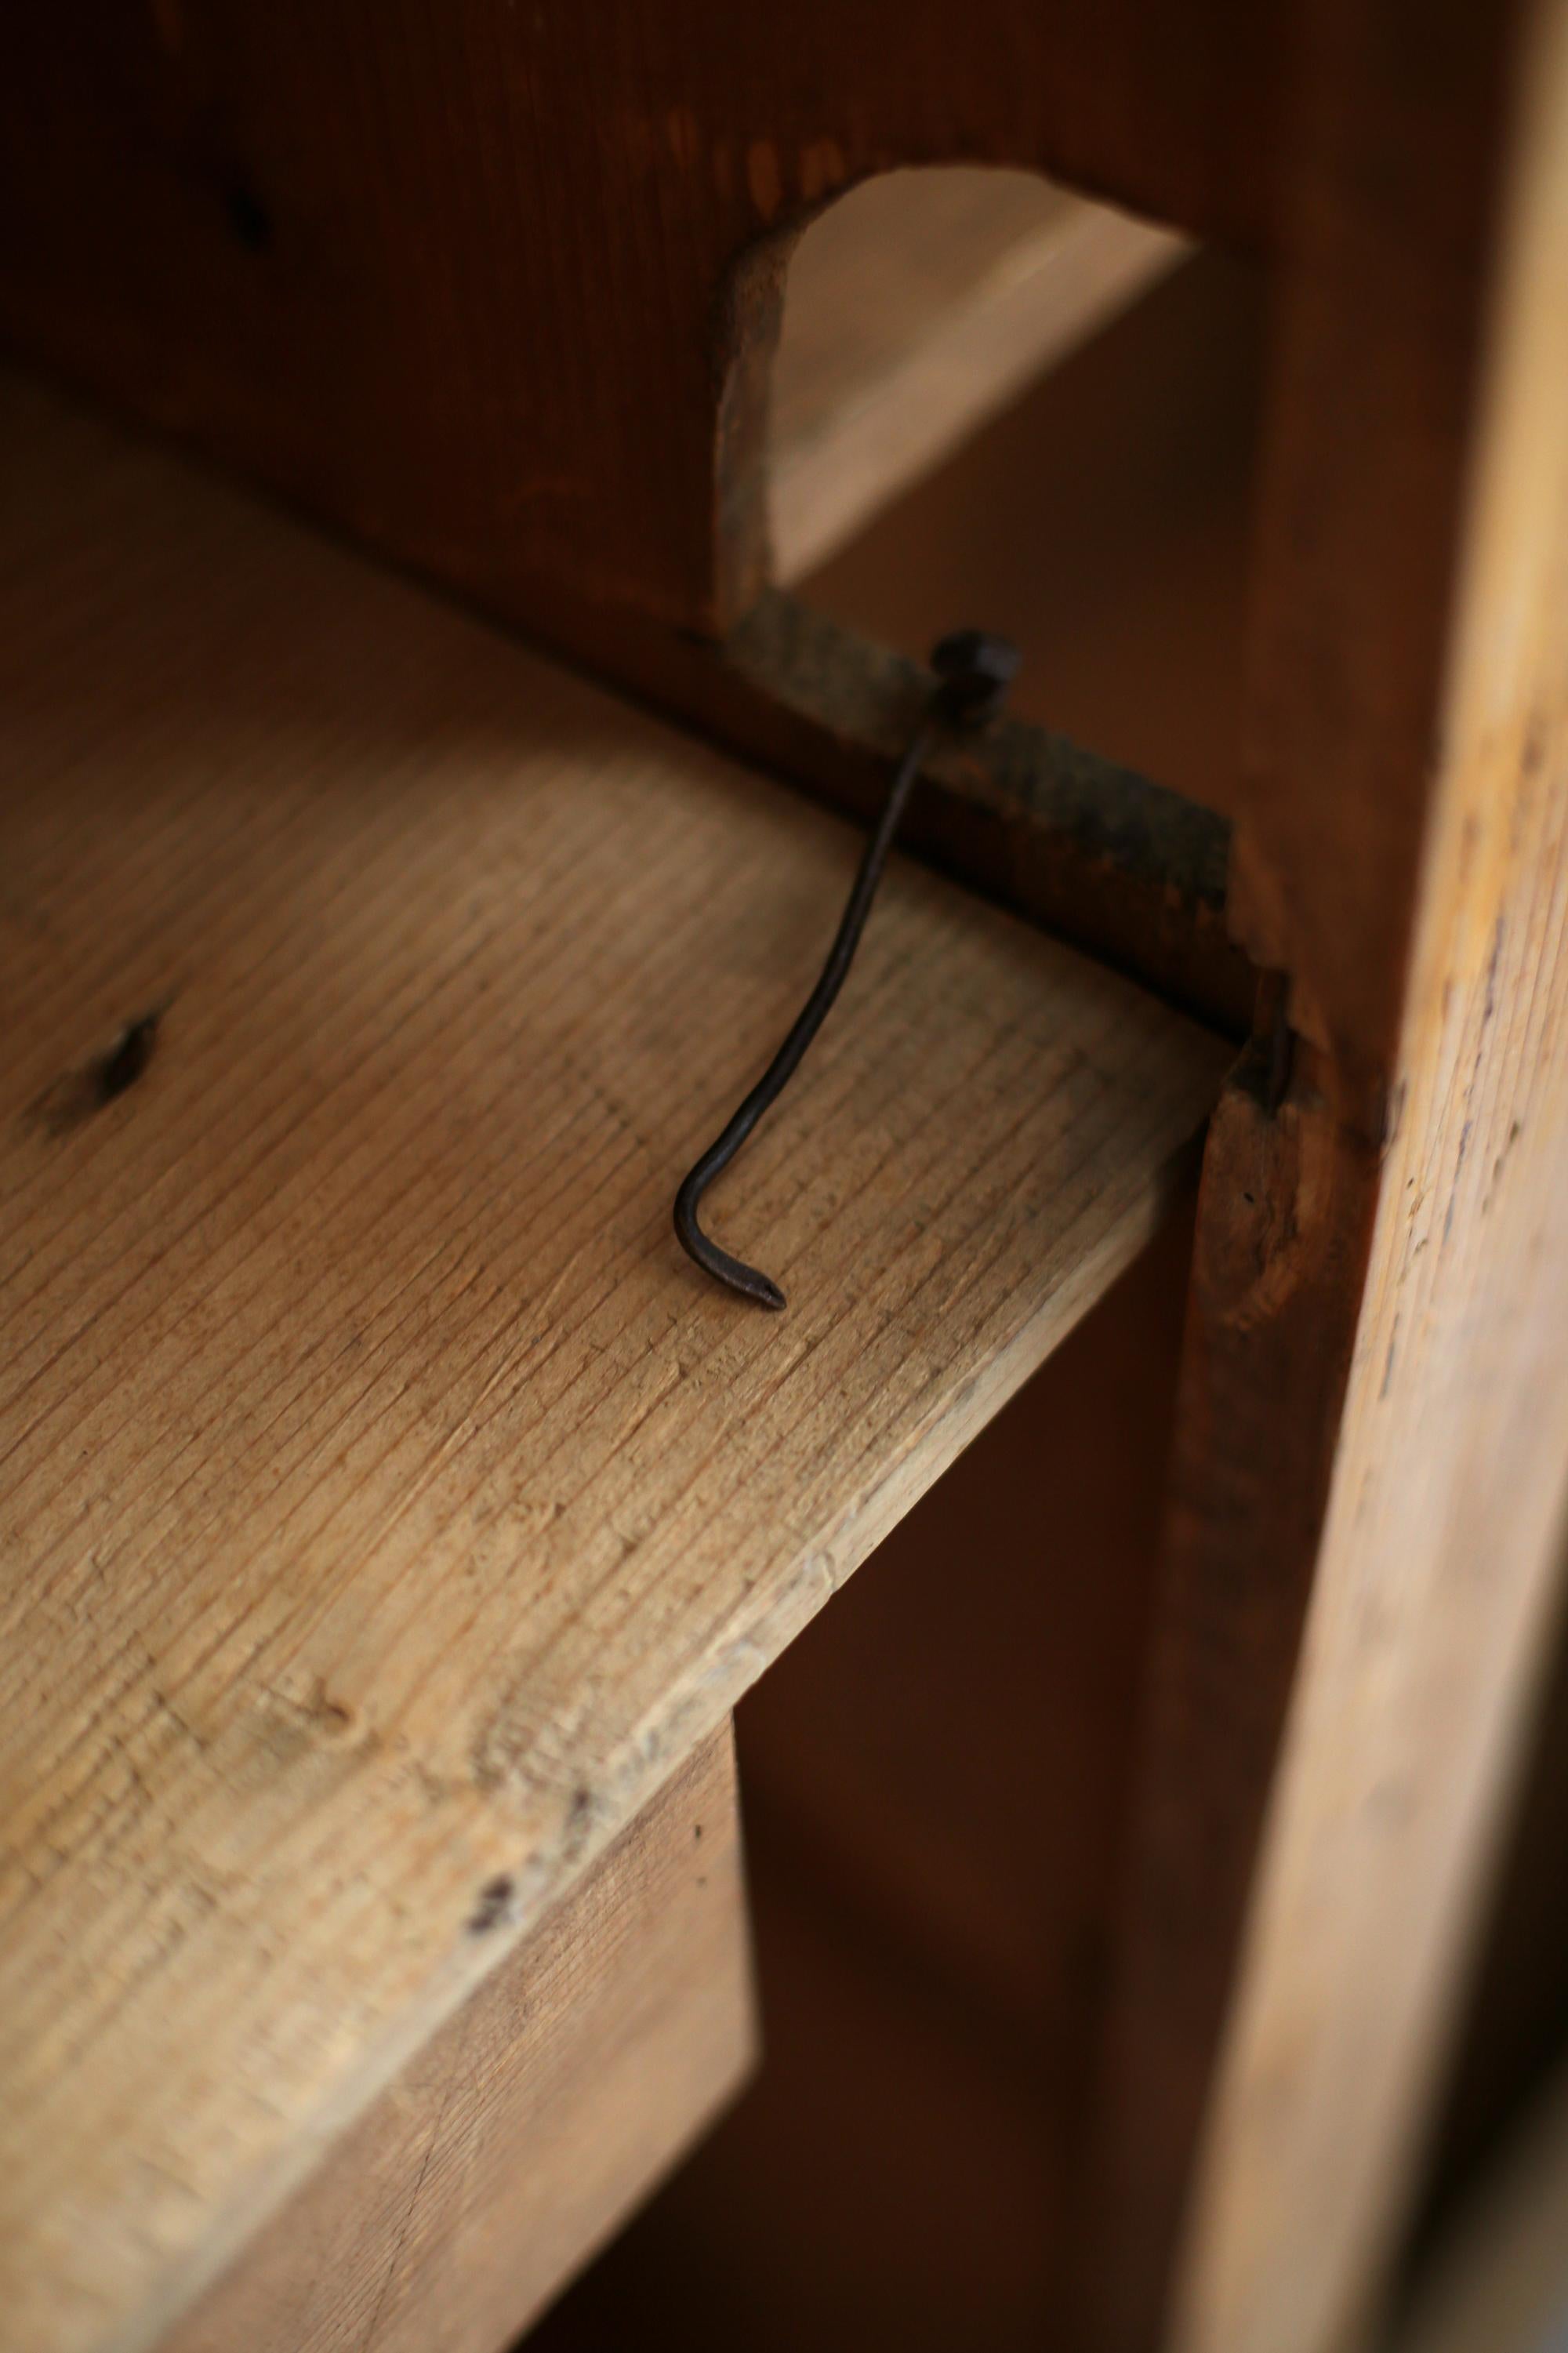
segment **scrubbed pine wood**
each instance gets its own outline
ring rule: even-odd
[[[715,1227],[779,1272],[793,1303],[780,1321],[719,1296],[679,1256],[668,1228],[674,1182],[773,1045],[816,966],[858,850],[850,829],[131,438],[16,386],[3,398],[4,987],[5,1457],[0,1800],[12,1839],[0,1958],[0,2147],[8,2327],[52,2353],[147,2345],[489,1967],[531,1928],[1133,1254],[1217,1086],[1224,1048],[1135,990],[934,878],[896,861],[852,981],[795,1088],[711,1202]],[[146,1071],[105,1104],[91,1078],[128,1023],[162,1017]]]

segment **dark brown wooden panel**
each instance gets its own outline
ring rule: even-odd
[[[1274,11],[1234,0],[881,0],[847,11],[827,0],[759,10],[716,0],[584,8],[571,0],[425,0],[395,11],[365,0],[65,0],[6,11],[0,30],[0,327],[15,344],[239,464],[391,553],[563,641],[574,599],[706,629],[754,586],[761,547],[760,416],[788,231],[853,181],[893,164],[964,159],[1037,166],[1182,226],[1247,245],[1268,241]]]

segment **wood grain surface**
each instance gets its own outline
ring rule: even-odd
[[[576,0],[417,0],[392,14],[376,0],[232,0],[106,12],[93,0],[63,0],[0,20],[0,320],[9,343],[222,455],[391,554],[582,653],[606,613],[637,617],[653,631],[721,628],[750,603],[765,563],[765,391],[786,259],[794,234],[844,189],[889,167],[952,162],[1032,169],[1195,233],[1264,250],[1274,236],[1276,117],[1288,8],[1216,0],[798,0],[786,10],[738,9],[728,0],[600,6],[588,21]]]
[[[1133,1253],[1217,1087],[1224,1048],[1116,978],[899,861],[841,1006],[785,1103],[712,1200],[715,1227],[781,1274],[793,1303],[783,1321],[746,1313],[697,1277],[668,1231],[672,1186],[766,1055],[815,971],[858,851],[849,830],[110,428],[16,386],[5,397],[5,1043],[4,1815],[10,1833],[0,1992],[6,2307],[23,2341],[59,2353],[146,2345],[260,2223],[320,2152],[626,1821]]]
[[[742,2083],[755,2052],[752,1987],[731,1728],[727,1724],[700,1746],[542,1924],[492,1972],[367,2110],[224,2277],[159,2345],[163,2353],[493,2353],[512,2341],[658,2180]]]
[[[1230,901],[1240,936],[1261,968],[1286,976],[1245,1085],[1229,1087],[1209,1134],[1136,1845],[1081,2276],[1096,2353],[1141,2353],[1154,2338],[1185,2228],[1183,2353],[1319,2353],[1355,2342],[1387,2269],[1500,1818],[1557,1566],[1552,1525],[1562,1490],[1561,1215],[1564,1174],[1561,971],[1563,516],[1561,124],[1546,138],[1520,108],[1521,39],[1552,12],[1345,4],[1307,7],[1280,185],[1293,221],[1276,284]],[[1514,293],[1527,245],[1536,282],[1531,319]],[[1516,172],[1536,180],[1524,212],[1500,203]],[[1208,2132],[1207,2185],[1194,2194],[1194,2147]]]
[[[1260,797],[1247,920],[1289,926],[1304,1016],[1343,1040],[1336,1090],[1349,1102],[1396,1019],[1376,1215],[1300,1665],[1198,2187],[1175,2341],[1186,2353],[1312,2353],[1364,2340],[1403,2214],[1561,1597],[1568,1416],[1568,6],[1535,0],[1512,19],[1411,8],[1324,10],[1309,88],[1320,164],[1314,244],[1287,338],[1295,396],[1281,421],[1275,561],[1316,490],[1333,484],[1315,535],[1297,541],[1295,596],[1272,607],[1273,671],[1296,761],[1333,743],[1317,861],[1299,871],[1273,860],[1295,825],[1278,769]],[[1338,691],[1303,695],[1298,675],[1306,648],[1333,659]],[[1423,68],[1389,109],[1390,69],[1419,56]],[[1331,368],[1340,409],[1310,414]],[[1302,1232],[1293,1263],[1321,1287]]]
[[[905,2353],[1034,2353],[1063,2343],[1060,2274],[1074,2208],[1131,1759],[1127,1734],[1137,1690],[1190,1251],[1191,1219],[1179,1214],[736,1711],[749,1881],[767,2059],[736,2108],[543,2325],[536,2353],[606,2353],[676,2311],[686,2353],[861,2353],[888,2346]]]
[[[959,167],[885,174],[855,190],[810,226],[792,255],[772,382],[768,463],[774,575],[788,583],[831,554],[886,504],[1175,264],[1189,250],[1182,238],[1021,173]]]

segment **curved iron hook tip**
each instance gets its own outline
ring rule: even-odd
[[[972,728],[983,725],[999,712],[1019,665],[1019,654],[1008,640],[980,631],[964,629],[944,637],[933,649],[930,662],[938,681],[920,725],[898,766],[880,818],[865,851],[827,959],[802,1011],[763,1075],[687,1176],[675,1197],[674,1232],[687,1253],[702,1269],[735,1293],[773,1312],[784,1309],[786,1297],[773,1279],[720,1248],[702,1229],[698,1216],[703,1197],[787,1084],[830,1009],[847,976],[913,785],[937,727]]]

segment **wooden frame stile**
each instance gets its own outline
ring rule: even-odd
[[[1234,919],[1258,963],[1288,972],[1297,1051],[1278,1102],[1242,1068],[1208,1142],[1139,1831],[1083,2282],[1089,2342],[1125,2349],[1152,2342],[1183,2243],[1170,2339],[1186,2353],[1318,2353],[1363,2341],[1398,2223],[1555,1590],[1564,1472],[1568,1108],[1563,632],[1568,614],[1568,9],[1551,0],[1513,13],[1344,6],[1312,12],[1294,153],[1257,601],[1251,762],[1233,871]],[[1190,2158],[1206,2109],[1194,2195]]]

